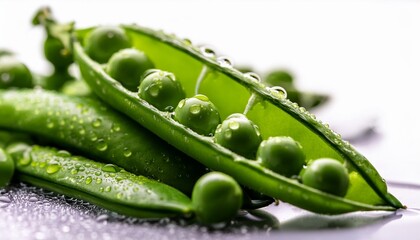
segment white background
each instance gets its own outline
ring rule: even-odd
[[[299,88],[327,93],[334,97],[328,108],[319,110],[319,117],[338,130],[347,133],[362,127],[365,123],[375,122],[380,137],[373,141],[357,145],[358,149],[368,157],[387,180],[416,183],[420,183],[419,173],[420,169],[420,124],[418,90],[420,75],[420,1],[375,1],[371,0],[357,1],[253,1],[249,0],[223,1],[219,0],[207,1],[86,1],[44,1],[0,0],[0,48],[7,48],[13,51],[36,72],[45,72],[48,65],[43,59],[41,50],[43,31],[30,25],[31,19],[38,7],[49,5],[60,22],[76,21],[78,27],[106,24],[132,23],[165,30],[190,39],[195,43],[204,43],[213,47],[217,52],[231,57],[236,65],[252,65],[257,71],[264,72],[277,67],[286,68],[293,71]]]

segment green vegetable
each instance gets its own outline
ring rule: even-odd
[[[123,29],[113,26],[102,26],[97,28],[96,28],[86,37],[85,42],[85,49],[87,53],[91,58],[100,63],[106,63],[110,58],[113,54],[122,49],[131,47],[129,40],[125,34]]]
[[[288,136],[301,143],[306,159],[333,158],[346,163],[350,172],[357,172],[359,178],[350,183],[354,188],[374,192],[376,197],[366,199],[358,191],[343,198],[324,193],[299,183],[295,180],[280,175],[261,166],[255,161],[251,161],[214,142],[213,138],[201,135],[189,128],[188,121],[178,122],[167,113],[153,108],[136,94],[129,91],[105,73],[99,64],[90,58],[77,40],[73,43],[75,58],[83,77],[97,96],[150,130],[161,138],[213,170],[223,172],[231,176],[241,184],[267,195],[317,213],[334,214],[364,210],[394,210],[404,206],[394,197],[388,193],[386,183],[371,164],[347,142],[304,109],[284,98],[284,94],[259,82],[256,76],[242,73],[232,67],[225,58],[218,58],[212,50],[194,47],[190,41],[185,41],[163,32],[137,26],[123,26],[134,47],[144,51],[157,67],[174,73],[181,82],[187,97],[195,96],[197,93],[206,95],[217,108],[221,117],[225,118],[231,114],[245,111],[247,117],[258,126],[262,135],[266,138],[274,136]],[[83,39],[92,29],[77,31],[78,38]]]
[[[10,148],[12,158],[16,162],[17,178],[25,182],[65,195],[82,199],[115,212],[130,216],[145,218],[157,218],[179,216],[184,216],[192,213],[192,207],[191,200],[186,196],[177,190],[169,186],[142,176],[136,176],[115,165],[96,162],[80,156],[72,156],[69,152],[52,148],[37,146],[29,147],[31,146],[19,144],[19,148]]]
[[[185,98],[185,94],[180,83],[176,78],[174,74],[167,72],[159,70],[151,70],[146,74],[141,81],[138,91],[138,96],[154,106],[158,109],[162,111],[173,111],[180,101]]]
[[[209,136],[214,134],[215,130],[220,122],[220,117],[217,109],[213,103],[204,95],[199,94],[193,97],[181,100],[175,109],[174,114],[174,119],[179,122],[190,128],[194,131],[200,134]]]
[[[306,185],[328,193],[333,194],[339,196],[345,196],[348,188],[349,182],[349,176],[347,170],[342,163],[336,160],[332,159],[325,158],[323,159],[318,159],[313,161],[302,171],[301,176],[302,183]]]
[[[200,222],[206,224],[213,224],[222,222],[226,222],[234,218],[237,214],[242,204],[242,200],[243,194],[240,186],[231,176],[218,172],[211,172],[202,176],[197,182],[194,187],[192,195],[192,201],[197,219]]]
[[[262,142],[258,149],[257,155],[257,159],[260,164],[265,167],[277,173],[287,177],[291,177],[299,174],[305,162],[305,156],[301,145],[289,137],[271,137]]]
[[[123,49],[113,54],[109,60],[107,67],[107,73],[112,77],[118,81],[122,83],[122,85],[131,91],[136,92],[140,82],[141,77],[145,71],[154,67],[153,63],[148,58],[144,53],[136,49],[129,48],[127,49]]]
[[[3,188],[9,184],[13,176],[15,168],[13,160],[10,157],[4,150],[3,148],[0,148],[0,188]]]
[[[259,131],[257,126],[244,115],[236,113],[229,116],[217,127],[214,138],[215,142],[243,156],[251,159],[255,159],[256,153],[259,146],[262,140],[261,135]]]
[[[15,57],[11,55],[6,55],[1,57],[0,58],[0,89],[11,88],[30,88],[33,86],[32,79],[32,75],[31,71],[27,67],[27,66]]]
[[[62,72],[67,72],[67,69],[73,61],[73,56],[69,50],[65,48],[64,44],[58,39],[52,36],[47,36],[47,37],[44,43],[44,54],[46,59],[51,62],[55,69],[55,71]]]
[[[71,97],[44,90],[9,90],[0,92],[0,127],[22,131],[36,135],[51,140],[55,144],[66,149],[73,149],[84,154],[88,157],[102,160],[108,163],[112,163],[122,167],[131,172],[164,182],[188,194],[191,193],[195,181],[205,172],[205,168],[137,124],[121,115],[95,99],[83,97]]]

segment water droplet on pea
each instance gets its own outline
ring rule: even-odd
[[[190,106],[189,111],[191,114],[196,115],[200,113],[201,109],[201,105],[197,104],[194,104]]]
[[[49,174],[53,174],[57,172],[61,169],[61,166],[57,163],[51,163],[47,166],[46,171]]]
[[[102,179],[100,178],[96,178],[96,182],[97,184],[101,184],[102,183]]]
[[[85,182],[87,185],[91,184],[92,180],[92,178],[91,177],[87,177],[85,181]]]
[[[84,135],[86,132],[87,131],[83,128],[82,127],[79,131],[80,136],[81,135]]]
[[[1,80],[5,83],[6,83],[10,82],[11,78],[11,77],[9,73],[4,73],[2,74],[1,75]]]
[[[74,168],[69,172],[74,175],[78,173],[78,170],[75,168]]]
[[[119,124],[117,123],[113,123],[112,126],[112,130],[116,132],[119,132],[121,129]]]
[[[125,157],[129,157],[133,154],[132,153],[128,148],[124,148],[123,153],[123,154]]]
[[[236,120],[231,120],[230,122],[229,120],[228,126],[231,130],[235,130],[239,129],[240,125],[239,122],[235,121]]]
[[[180,108],[184,107],[185,103],[185,99],[182,99],[178,104],[178,108]]]
[[[92,126],[95,127],[100,127],[102,124],[102,120],[99,118],[95,119],[92,123]]]
[[[106,192],[110,192],[111,190],[111,186],[107,186],[105,189]]]
[[[107,142],[106,144],[105,140],[101,139],[99,139],[97,143],[97,147],[96,145],[97,150],[102,151],[106,151],[108,147]]]
[[[112,173],[119,172],[120,170],[118,169],[120,168],[113,164],[108,164],[104,165],[101,169],[102,171]]]
[[[160,82],[153,84],[146,89],[146,90],[149,94],[150,96],[154,97],[158,97],[160,92],[161,87],[162,88],[161,84],[158,83]]]

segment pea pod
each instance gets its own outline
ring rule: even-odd
[[[289,136],[301,143],[308,160],[324,157],[334,158],[346,163],[352,176],[348,193],[344,198],[334,196],[300,184],[295,180],[284,177],[260,166],[255,162],[238,155],[215,143],[212,138],[200,135],[172,119],[170,114],[158,110],[132,92],[128,91],[119,83],[107,75],[98,63],[89,58],[78,41],[74,40],[73,48],[76,61],[83,77],[97,96],[150,130],[163,139],[211,169],[229,174],[242,184],[270,196],[317,213],[334,214],[363,210],[394,210],[403,206],[396,198],[387,192],[387,185],[379,174],[366,158],[356,151],[349,143],[342,140],[340,136],[304,109],[286,99],[282,93],[266,86],[258,81],[258,77],[251,74],[244,74],[232,67],[229,60],[225,58],[218,58],[211,49],[199,48],[191,44],[190,40],[183,40],[163,32],[137,26],[122,26],[135,47],[146,53],[155,64],[155,67],[167,71],[173,72],[181,82],[188,98],[198,93],[207,95],[218,108],[222,119],[233,113],[245,111],[247,117],[260,127],[261,134],[266,138],[273,136]],[[77,39],[82,39],[91,29],[78,31]]]
[[[71,97],[50,91],[38,89],[39,90],[0,90],[0,127],[26,132],[52,140],[58,146],[80,152],[91,158],[100,159],[108,163],[112,163],[122,167],[131,172],[164,182],[188,194],[192,191],[194,183],[205,171],[204,167],[181,152],[177,150],[131,120],[123,116],[96,99],[84,97]]]
[[[144,218],[157,218],[190,215],[192,211],[192,204],[190,199],[185,195],[179,191],[167,185],[145,177],[132,174],[112,164],[101,163],[78,156],[72,156],[69,152],[53,148],[37,146],[32,146],[19,144],[19,147],[13,148],[12,144],[8,149],[10,154],[16,164],[16,177],[25,182],[65,195],[85,200],[94,204],[125,215]]]

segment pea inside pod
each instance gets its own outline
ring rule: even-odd
[[[357,176],[364,181],[353,181],[351,186],[375,192],[376,197],[367,199],[360,197],[360,192],[351,191],[343,198],[324,193],[262,167],[256,161],[251,161],[214,142],[212,138],[201,135],[182,122],[178,122],[163,112],[150,107],[148,103],[118,84],[103,71],[98,63],[90,59],[79,42],[74,42],[76,60],[85,79],[97,96],[150,130],[163,139],[211,169],[223,172],[233,177],[240,183],[257,191],[314,212],[332,214],[363,210],[392,210],[402,207],[401,203],[387,191],[386,183],[372,165],[348,143],[343,140],[325,124],[315,118],[313,114],[284,98],[284,94],[259,82],[259,78],[253,74],[244,74],[233,68],[226,59],[218,58],[214,51],[196,47],[191,43],[162,32],[147,28],[135,26],[123,26],[134,46],[145,52],[158,68],[173,72],[180,79],[188,97],[194,96],[198,92],[207,96],[217,108],[222,119],[233,113],[245,112],[247,117],[259,127],[261,134],[265,138],[273,136],[289,136],[300,143],[307,159],[326,157],[337,159],[341,162],[346,162],[350,172],[358,172]],[[87,31],[80,31],[79,37],[83,39]]]

